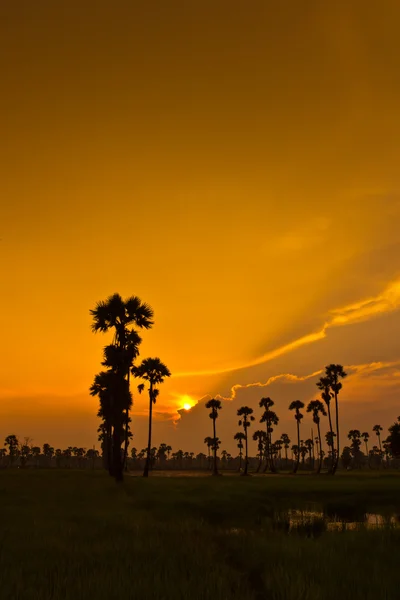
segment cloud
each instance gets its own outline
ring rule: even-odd
[[[207,370],[195,372],[187,372],[177,373],[173,376],[176,378],[219,375],[245,369],[263,364],[299,348],[306,345],[322,340],[327,336],[327,331],[332,328],[354,324],[371,319],[380,315],[398,310],[400,306],[400,280],[396,280],[388,285],[380,294],[340,308],[331,310],[327,320],[319,330],[305,335],[284,345],[276,348],[244,364],[231,367],[219,370]]]

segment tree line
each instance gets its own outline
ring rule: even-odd
[[[373,430],[377,436],[379,445],[368,450],[369,433],[352,430],[347,434],[352,446],[345,446],[340,456],[339,394],[343,386],[341,380],[348,376],[341,364],[330,364],[325,367],[325,373],[316,384],[320,394],[320,398],[310,401],[305,409],[310,413],[317,430],[317,436],[303,441],[300,434],[305,404],[300,400],[293,400],[288,407],[293,412],[296,423],[297,442],[290,447],[291,439],[284,432],[279,439],[273,441],[273,433],[280,420],[273,408],[275,403],[270,397],[261,398],[259,405],[263,410],[259,422],[265,425],[265,429],[258,429],[253,434],[253,440],[257,441],[258,453],[258,465],[255,472],[260,472],[264,462],[263,472],[277,473],[277,457],[282,467],[281,453],[283,448],[285,452],[285,467],[289,466],[288,452],[290,448],[292,454],[291,461],[293,474],[298,472],[301,457],[304,466],[307,454],[309,464],[319,474],[325,465],[329,475],[335,475],[341,458],[343,467],[362,466],[361,437],[366,445],[368,467],[372,467],[372,463],[380,463],[384,454],[388,465],[391,458],[400,458],[400,419],[389,428],[389,435],[382,443],[380,434],[383,429],[380,425],[374,425]],[[239,450],[239,469],[244,476],[248,475],[249,458],[248,453],[248,431],[255,418],[253,408],[243,405],[237,410],[238,424],[242,429],[233,435]],[[204,405],[210,411],[209,415],[213,425],[213,437],[205,437],[204,441],[213,456],[213,475],[219,475],[217,453],[221,443],[216,434],[216,422],[223,403],[217,398],[213,398]],[[326,457],[321,434],[321,417],[327,417],[329,429],[325,436],[328,452]]]

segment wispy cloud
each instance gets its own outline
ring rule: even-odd
[[[400,280],[396,280],[388,285],[379,295],[330,311],[328,319],[318,331],[307,334],[289,343],[274,349],[260,356],[253,360],[240,365],[235,365],[221,369],[187,372],[173,374],[175,378],[199,376],[210,376],[223,374],[245,369],[265,363],[306,345],[316,342],[325,338],[329,329],[336,327],[348,325],[371,319],[382,314],[392,312],[400,308]]]

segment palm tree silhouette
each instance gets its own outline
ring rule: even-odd
[[[258,430],[253,433],[253,440],[258,442],[257,447],[258,445],[258,454],[259,460],[258,465],[256,471],[258,473],[261,467],[262,461],[263,460],[264,448],[266,441],[266,432],[263,430]]]
[[[366,454],[367,461],[368,463],[368,467],[371,468],[370,462],[369,460],[369,456],[368,441],[370,437],[368,432],[363,432],[361,435],[365,444]]]
[[[243,473],[244,477],[248,475],[248,435],[247,430],[251,423],[251,421],[254,421],[254,416],[252,416],[253,410],[252,408],[246,406],[239,408],[236,415],[242,418],[238,421],[239,426],[243,426],[245,438],[245,468]]]
[[[288,454],[287,454],[290,444],[291,441],[288,435],[289,434],[283,433],[281,436],[281,440],[283,445],[285,449],[285,464],[287,468],[288,462]]]
[[[317,472],[318,474],[321,472],[322,464],[322,442],[320,428],[320,414],[326,417],[327,413],[323,404],[320,400],[314,400],[310,401],[307,407],[307,412],[312,412],[313,421],[317,426],[318,435],[319,455],[319,460]]]
[[[214,440],[212,448],[213,448],[213,475],[218,476],[217,461],[217,446],[216,439],[217,441],[216,432],[216,420],[218,417],[218,412],[222,407],[221,401],[217,399],[210,399],[205,406],[208,409],[212,409],[209,415],[213,422],[213,440]]]
[[[329,430],[330,434],[328,443],[334,444],[334,435],[332,423],[331,408],[331,401],[333,397],[333,394],[330,387],[330,379],[326,376],[320,378],[316,385],[321,391],[321,398],[325,403],[327,407],[328,416],[329,424]],[[331,446],[332,466],[331,464],[330,471],[333,467],[334,461],[334,446]]]
[[[213,446],[213,438],[209,436],[208,435],[205,439],[204,437],[204,442],[207,446],[208,452],[208,466],[210,469],[211,464],[210,460],[211,456],[211,449]]]
[[[272,439],[273,425],[277,426],[279,419],[276,414],[271,408],[275,402],[268,397],[266,398],[262,398],[259,403],[259,406],[265,409],[263,414],[260,420],[260,424],[265,422],[266,426],[266,436],[265,453],[266,463],[263,472],[266,472],[269,464],[272,472],[276,472],[276,471],[273,459],[272,446]]]
[[[299,465],[300,455],[300,447],[301,449],[300,440],[300,422],[304,415],[300,411],[300,409],[304,408],[304,404],[301,400],[297,400],[292,402],[289,406],[289,410],[295,410],[295,417],[297,425],[297,437],[298,441],[297,445],[298,449],[296,460],[296,462],[293,469],[293,473],[297,473]]]
[[[373,428],[373,430],[376,434],[378,438],[379,446],[380,451],[382,452],[381,438],[381,431],[383,431],[383,428],[379,425],[375,425]]]
[[[166,365],[157,357],[155,358],[145,358],[139,366],[133,366],[131,369],[132,375],[136,378],[142,379],[149,384],[148,390],[149,394],[149,420],[148,437],[147,456],[143,476],[148,478],[149,469],[151,465],[151,449],[152,427],[152,410],[157,398],[159,394],[159,389],[155,387],[163,383],[165,378],[172,376]],[[138,386],[139,394],[143,391],[145,383]]]
[[[115,394],[113,398],[113,430],[112,434],[113,452],[113,474],[117,481],[123,481],[123,467],[126,462],[129,439],[129,412],[131,405],[131,398],[129,386],[130,369],[134,360],[138,356],[141,339],[134,327],[148,329],[152,327],[153,311],[150,306],[143,302],[136,296],[129,297],[124,301],[119,294],[113,294],[104,301],[100,301],[90,313],[93,318],[92,329],[93,333],[114,331],[113,342],[104,348],[104,359],[103,363],[119,377],[120,383],[114,390]],[[125,426],[125,441],[123,458],[120,451],[124,424]]]
[[[336,420],[337,453],[335,462],[332,471],[334,475],[338,467],[340,451],[339,430],[339,412],[338,397],[339,393],[343,386],[340,380],[344,378],[348,375],[344,370],[342,365],[338,364],[331,364],[325,367],[325,373],[330,382],[330,388],[334,395],[335,400]]]
[[[239,473],[241,470],[242,464],[243,444],[243,440],[245,440],[245,436],[243,432],[238,432],[234,435],[234,439],[238,441],[237,448],[238,446],[239,452]]]

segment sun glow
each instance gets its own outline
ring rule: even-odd
[[[179,398],[181,408],[185,410],[186,411],[190,410],[196,403],[191,397],[187,395],[184,395]]]

